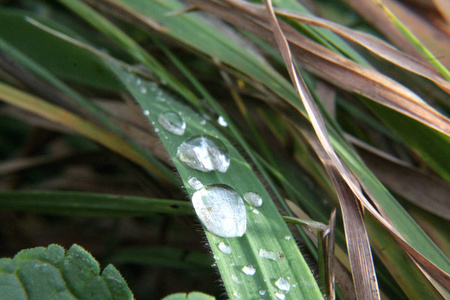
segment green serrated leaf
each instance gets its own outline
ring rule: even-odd
[[[5,258],[0,259],[0,300],[21,299],[133,299],[133,296],[122,276],[111,264],[100,274],[100,267],[98,263],[85,249],[75,244],[65,253],[63,247],[52,244],[46,248],[40,247],[20,251],[13,259]]]

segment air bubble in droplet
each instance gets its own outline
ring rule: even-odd
[[[243,273],[247,275],[252,276],[256,273],[256,269],[255,266],[251,265],[247,265],[242,268]]]
[[[278,259],[278,254],[276,252],[263,249],[260,249],[259,254],[260,257],[268,259],[275,261]]]
[[[288,292],[290,289],[290,278],[288,277],[280,277],[275,283],[275,284],[280,290]]]
[[[172,133],[180,136],[184,134],[186,128],[186,124],[182,117],[177,113],[175,112],[169,111],[163,113],[159,115],[158,121],[163,128],[168,131]]]
[[[177,150],[177,156],[184,165],[197,170],[205,172],[216,170],[223,173],[227,170],[230,164],[230,160],[228,150],[224,144],[219,140],[210,136],[202,135],[198,136],[195,136],[187,140],[180,145]]]
[[[228,124],[223,117],[224,116],[219,116],[217,121],[220,126],[227,127],[228,125]]]
[[[231,247],[223,242],[220,242],[218,246],[219,249],[222,253],[227,254],[231,254]]]
[[[192,202],[197,215],[207,230],[216,235],[222,237],[240,237],[245,233],[247,224],[245,206],[242,199],[236,191],[227,185],[210,185],[196,191],[192,197]]]
[[[188,179],[188,183],[193,189],[198,190],[204,187],[202,183],[199,179],[195,177],[192,177]]]
[[[243,195],[244,200],[245,200],[251,205],[255,207],[259,207],[262,205],[263,201],[259,194],[258,194],[254,192],[248,192]]]
[[[279,300],[283,300],[287,297],[286,296],[283,292],[279,291],[278,290],[275,294],[275,295]]]

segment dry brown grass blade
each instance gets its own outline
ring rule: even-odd
[[[326,248],[327,248],[325,253],[326,257],[327,289],[327,293],[329,297],[329,300],[336,300],[335,287],[335,254],[334,256],[335,248],[335,235],[336,213],[336,209],[333,210],[330,216],[327,235],[326,236]]]
[[[290,76],[310,118],[311,122],[320,142],[315,145],[321,149],[317,152],[325,165],[337,191],[339,198],[343,217],[349,256],[351,264],[357,298],[360,299],[380,299],[379,291],[367,233],[364,225],[364,221],[361,207],[358,200],[342,177],[340,169],[344,167],[335,153],[328,136],[322,117],[311,96],[296,67],[287,42],[279,25],[273,10],[271,0],[264,0],[269,14],[269,19],[279,48],[289,72]]]
[[[297,13],[282,9],[276,9],[277,14],[300,21],[304,23],[329,29],[339,35],[356,43],[369,50],[375,54],[409,71],[424,77],[434,82],[446,91],[450,93],[450,83],[441,76],[441,74],[429,66],[424,64],[417,60],[397,50],[385,42],[369,34],[353,30],[335,23],[313,16]]]
[[[403,162],[388,156],[384,153],[352,137],[347,138],[357,147],[358,151],[365,163],[384,184],[397,193],[423,209],[443,218],[450,221],[450,187],[448,183],[441,179],[431,174],[427,174]]]
[[[291,46],[292,52],[305,69],[342,89],[365,96],[381,104],[399,112],[449,136],[450,136],[450,123],[448,119],[435,110],[414,93],[394,80],[376,71],[365,68],[354,62],[310,40],[284,22],[278,22]],[[237,26],[242,28],[275,45],[276,43],[265,13],[259,8],[241,1],[229,0],[220,1],[186,0],[197,5],[203,9]]]
[[[350,0],[344,0],[352,9],[360,15],[367,21],[374,26],[377,30],[381,32],[395,45],[410,55],[425,62],[426,62],[420,52],[412,45],[409,42],[395,26],[383,12],[382,8],[381,8],[372,1]]]

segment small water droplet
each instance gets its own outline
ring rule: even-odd
[[[294,284],[293,283],[292,287],[295,288],[298,286],[298,283]]]
[[[275,284],[280,290],[288,292],[290,289],[290,278],[288,277],[280,277],[275,283]]]
[[[292,236],[289,236],[287,235],[283,238],[288,241],[291,240]]]
[[[141,85],[142,81],[140,78],[136,78],[135,83],[137,85]]]
[[[204,187],[202,183],[199,179],[195,177],[192,177],[188,179],[188,183],[193,189],[198,190]]]
[[[252,210],[253,213],[258,215],[259,214],[260,214],[259,210],[255,209]]]
[[[158,91],[157,95],[156,100],[162,102],[166,101],[166,97],[165,99],[163,92],[162,91]]]
[[[245,206],[242,199],[236,191],[230,187],[225,185],[210,185],[196,191],[192,197],[192,202],[197,215],[209,232],[221,237],[240,237],[246,232],[246,213]]]
[[[235,298],[240,299],[241,297],[240,293],[236,292],[234,292],[233,295]]]
[[[159,128],[155,128],[154,131],[154,132],[158,133],[156,132],[159,132]]]
[[[150,111],[148,110],[144,110],[144,115],[149,116],[150,115]],[[153,122],[152,121],[152,123],[153,123]]]
[[[158,86],[158,84],[154,82],[150,82],[149,84],[148,82],[148,85],[151,91],[156,91],[156,90]]]
[[[219,243],[218,247],[221,252],[225,254],[231,254],[231,247],[223,242]]]
[[[280,300],[284,300],[286,296],[285,295],[283,292],[279,291],[278,290],[275,294],[276,297]]]
[[[278,259],[278,254],[276,252],[263,249],[260,249],[259,254],[260,257],[268,259],[275,261]]]
[[[262,205],[263,201],[259,194],[258,194],[254,192],[248,192],[243,195],[244,200],[245,200],[251,205],[255,207],[259,207]]]
[[[206,120],[205,119],[201,119],[203,120],[200,120],[199,124],[200,122],[200,125],[205,125],[206,124]]]
[[[247,275],[252,276],[256,273],[256,269],[255,266],[251,265],[247,265],[242,268],[243,273],[245,273]]]
[[[147,88],[144,86],[142,86],[139,88],[139,92],[142,94],[146,94],[147,92]]]
[[[186,128],[186,124],[182,117],[177,113],[175,112],[169,111],[163,113],[159,115],[158,121],[161,125],[163,128],[172,133],[180,136],[184,134]]]
[[[226,127],[228,126],[228,124],[223,117],[224,116],[219,116],[217,121],[219,122],[217,123],[221,126]]]
[[[231,274],[231,278],[235,283],[240,284],[243,282],[240,280],[239,279],[235,274]]]
[[[259,294],[262,296],[266,295],[266,290],[261,290],[260,289]]]
[[[198,136],[195,136],[187,140],[180,145],[177,150],[177,156],[184,165],[197,170],[205,172],[216,170],[223,173],[227,170],[230,164],[230,160],[228,150],[224,144],[219,140],[210,136],[202,135]]]

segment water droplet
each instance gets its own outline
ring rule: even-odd
[[[259,210],[255,209],[252,210],[253,213],[258,215],[260,213]]]
[[[235,283],[240,284],[243,282],[241,281],[240,281],[238,277],[234,274],[231,274],[231,278]]]
[[[200,120],[199,124],[200,122],[200,125],[205,125],[206,124],[206,120],[205,119],[201,119],[203,120]]]
[[[192,177],[188,179],[188,183],[193,189],[198,190],[204,187],[202,183],[199,179],[195,177]]]
[[[218,139],[209,136],[199,135],[191,138],[182,143],[178,148],[177,152],[177,156],[184,165],[197,170],[205,172],[216,170],[223,173],[227,170],[230,164],[230,160],[228,150],[224,144]]]
[[[209,232],[221,237],[240,237],[246,232],[246,213],[245,206],[242,199],[236,191],[230,187],[225,185],[209,185],[195,192],[192,197],[192,202],[197,215]]]
[[[278,259],[278,254],[276,252],[263,249],[260,249],[259,254],[260,257],[268,259],[275,261]]]
[[[141,85],[142,81],[140,78],[136,78],[135,83],[137,85]]]
[[[240,299],[241,297],[240,293],[236,292],[234,292],[233,295],[235,298]]]
[[[288,241],[293,237],[288,235],[287,235],[283,238]]]
[[[228,124],[223,117],[224,116],[219,116],[217,121],[219,122],[217,123],[221,126],[226,127],[228,126]]]
[[[283,292],[279,291],[278,290],[275,294],[276,297],[281,300],[284,300],[286,296],[285,295]]]
[[[155,128],[154,131],[154,132],[158,133],[156,132],[159,132],[159,128]]]
[[[156,91],[156,90],[158,86],[158,84],[154,82],[149,82],[148,85],[151,91]]]
[[[139,88],[139,92],[142,94],[146,94],[147,92],[147,88],[144,86],[142,86]]]
[[[163,92],[162,91],[158,91],[157,95],[156,100],[162,102],[166,101],[166,97],[165,99]]]
[[[231,247],[223,242],[220,242],[218,246],[219,250],[225,254],[231,254]]]
[[[242,270],[246,275],[252,276],[256,273],[256,269],[255,266],[251,265],[247,265],[243,267]]]
[[[280,277],[275,283],[275,284],[280,290],[288,292],[290,289],[290,278],[288,277]]]
[[[266,294],[266,290],[260,290],[259,293],[262,297],[263,296]]]
[[[144,115],[149,116],[150,115],[150,111],[148,110],[144,110]]]
[[[186,124],[183,119],[178,113],[170,111],[160,114],[160,115],[158,119],[159,122],[163,128],[172,133],[180,136],[184,134],[186,126]]]
[[[243,195],[244,200],[245,200],[251,205],[255,207],[259,207],[262,205],[263,201],[259,194],[258,194],[254,192],[248,192]]]

